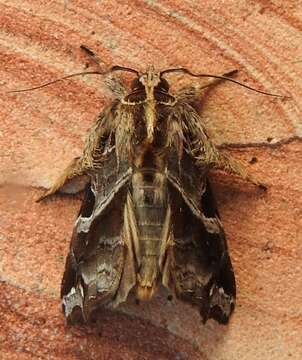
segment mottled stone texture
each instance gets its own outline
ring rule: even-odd
[[[0,0],[0,82],[1,86],[0,151],[0,328],[0,359],[205,359],[214,360],[253,359],[278,360],[302,358],[302,218],[301,209],[302,187],[302,124],[301,120],[302,100],[302,2],[293,0],[259,1],[238,0],[234,1],[66,1]],[[4,90],[34,86],[70,73],[85,70],[87,64],[94,67],[78,48],[83,43],[96,51],[106,66],[117,64],[143,69],[150,62],[161,68],[183,65],[197,72],[220,74],[233,69],[239,69],[238,79],[260,89],[293,96],[290,100],[282,100],[253,93],[231,84],[223,84],[207,93],[202,102],[202,116],[217,143],[235,143],[251,145],[229,151],[246,165],[252,173],[268,186],[267,194],[234,178],[218,173],[212,175],[237,277],[238,291],[237,308],[229,326],[223,327],[211,321],[205,326],[201,324],[197,311],[188,306],[159,296],[149,303],[138,306],[131,302],[116,312],[101,311],[94,326],[69,328],[65,326],[59,303],[59,288],[73,223],[80,203],[76,198],[60,198],[38,205],[35,200],[72,158],[80,153],[87,130],[103,107],[111,98],[100,77],[77,78],[28,93],[6,94]],[[171,77],[178,87],[183,78]],[[4,185],[9,182],[20,185]]]

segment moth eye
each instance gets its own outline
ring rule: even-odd
[[[157,90],[164,92],[168,92],[169,88],[169,84],[167,80],[163,78],[161,78],[159,83],[156,87]]]
[[[143,85],[137,77],[136,79],[134,79],[131,85],[131,90],[135,90],[135,91],[137,90],[144,89],[144,86]]]

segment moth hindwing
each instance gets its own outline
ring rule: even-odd
[[[234,309],[236,292],[234,274],[222,226],[207,174],[212,168],[239,175],[249,181],[253,181],[236,161],[217,149],[208,136],[195,105],[205,86],[197,86],[184,89],[175,95],[170,93],[168,83],[164,75],[174,69],[158,72],[151,66],[144,73],[132,72],[136,74],[130,90],[119,91],[119,96],[99,116],[87,139],[82,156],[73,160],[45,196],[75,185],[79,189],[85,186],[85,196],[74,228],[62,283],[61,292],[64,313],[68,321],[73,322],[79,319],[86,321],[98,306],[116,306],[126,301],[131,291],[139,299],[150,299],[161,284],[178,298],[197,306],[204,322],[211,318],[223,324],[227,323]],[[117,66],[115,70],[130,70]]]

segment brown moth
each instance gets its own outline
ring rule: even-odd
[[[209,137],[196,106],[204,88],[211,84],[186,88],[174,95],[170,91],[165,75],[172,72],[181,72],[198,77],[213,77],[219,80],[237,81],[227,78],[236,72],[229,73],[225,76],[195,75],[183,68],[157,71],[151,66],[143,73],[127,68],[115,66],[110,71],[126,71],[136,74],[130,90],[120,87],[116,99],[101,112],[88,136],[82,156],[73,160],[53,186],[43,197],[47,197],[59,191],[66,191],[71,184],[85,187],[85,197],[75,224],[62,282],[61,293],[64,314],[69,322],[89,319],[92,312],[100,306],[115,307],[126,301],[131,291],[138,299],[149,300],[162,285],[178,298],[194,305],[199,309],[203,322],[211,318],[223,324],[227,323],[234,309],[236,293],[235,279],[224,233],[208,177],[210,169],[219,169],[257,184],[235,160],[217,148]]]

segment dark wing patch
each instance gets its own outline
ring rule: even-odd
[[[211,318],[213,318],[221,323],[227,323],[230,316],[234,308],[235,296],[236,295],[234,274],[229,256],[227,252],[225,238],[223,229],[218,233],[212,233],[208,232],[206,227],[201,220],[194,215],[189,207],[184,201],[180,193],[171,186],[170,192],[172,213],[171,215],[172,223],[173,239],[174,245],[169,253],[170,275],[176,295],[179,298],[199,306],[200,312],[204,322]]]
[[[118,297],[118,302],[123,301],[123,297],[127,295],[132,283],[125,289],[123,284],[124,268],[128,266],[129,251],[133,254],[124,235],[124,214],[128,189],[128,184],[131,177],[130,168],[126,165],[121,164],[119,168],[111,165],[117,160],[113,151],[110,158],[102,168],[95,172],[91,180],[91,184],[86,187],[85,197],[73,233],[70,248],[66,263],[61,290],[61,294],[65,316],[69,322],[76,322],[80,320],[87,320],[94,309],[101,305],[113,305]]]
[[[236,292],[234,274],[227,248],[225,237],[209,182],[205,174],[200,177],[195,175],[198,174],[189,156],[184,156],[178,168],[179,172],[175,171],[176,167],[169,161],[174,172],[169,171],[169,198],[171,209],[172,226],[171,226],[173,246],[169,249],[167,255],[169,287],[174,289],[177,297],[198,306],[204,322],[211,318],[223,324],[227,323],[234,309]],[[198,203],[194,194],[202,194]],[[183,184],[181,188],[177,187],[177,183]]]

